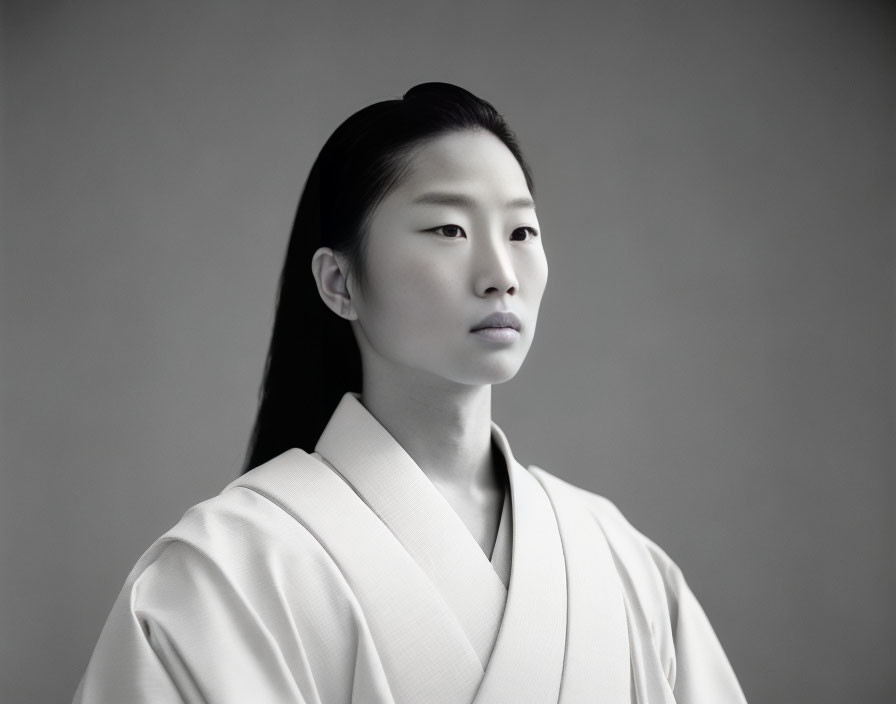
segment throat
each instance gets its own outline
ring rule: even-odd
[[[433,483],[465,525],[486,556],[491,560],[499,530],[508,485],[506,464],[500,451],[493,444],[491,481],[485,486],[476,487],[475,491],[460,491],[455,488],[440,486],[438,482]]]
[[[472,502],[468,500],[461,502],[446,496],[446,499],[460,519],[464,522],[469,532],[479,545],[486,557],[490,560],[493,554],[499,530],[504,501],[504,494],[503,490],[483,501]]]

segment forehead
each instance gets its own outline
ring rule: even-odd
[[[523,171],[510,150],[494,135],[489,132],[468,130],[439,136],[425,142],[413,150],[408,166],[408,171],[393,193],[399,199],[413,199],[423,193],[430,191],[460,192],[481,200],[498,199],[502,201],[530,196]]]

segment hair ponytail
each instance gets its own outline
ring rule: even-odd
[[[360,391],[361,379],[360,354],[349,322],[332,313],[321,300],[309,267],[313,254],[322,245],[320,207],[319,160],[311,170],[298,206],[281,275],[274,323],[259,400],[259,408],[243,472],[259,465],[293,447],[312,451],[330,416],[346,391]]]

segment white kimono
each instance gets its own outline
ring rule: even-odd
[[[504,433],[493,423],[491,437],[505,458],[509,485],[494,552],[489,558],[426,475],[353,394],[345,394],[311,455],[295,448],[234,480],[221,494],[189,509],[180,522],[151,546],[131,571],[106,623],[74,702],[393,703],[475,703],[680,702],[722,704],[745,701],[737,680],[701,608],[673,562],[659,548],[634,529],[608,500],[565,482],[534,466],[526,469],[515,461]]]

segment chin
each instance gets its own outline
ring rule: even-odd
[[[458,375],[458,380],[462,379],[464,384],[481,386],[484,385],[492,385],[501,384],[510,380],[515,377],[522,365],[522,360],[495,360],[491,363],[477,365],[477,369],[467,369],[465,374]]]

